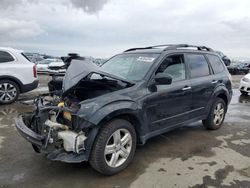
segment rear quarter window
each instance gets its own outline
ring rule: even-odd
[[[31,62],[32,62],[31,59],[27,58],[29,57],[24,53],[21,53],[22,56],[27,60]]]
[[[14,61],[14,59],[9,53],[4,51],[0,51],[0,63],[2,63]]]
[[[220,58],[214,55],[206,55],[210,63],[215,74],[217,74],[223,72],[224,70],[223,62],[220,60]]]

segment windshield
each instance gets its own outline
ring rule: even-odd
[[[154,53],[148,54],[121,54],[114,57],[109,60],[101,66],[101,69],[106,72],[110,74],[112,74],[130,81],[138,81],[142,80],[155,60],[159,55],[160,54],[152,54]]]

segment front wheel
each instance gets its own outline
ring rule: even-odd
[[[91,166],[96,170],[101,173],[107,175],[112,175],[117,173],[121,171],[126,168],[133,159],[136,147],[136,133],[134,128],[131,123],[125,120],[121,119],[116,119],[104,125],[101,129],[96,139],[91,153],[90,162]]]
[[[225,117],[226,111],[226,105],[223,99],[220,98],[216,98],[211,109],[209,114],[207,118],[208,119],[206,119],[202,121],[204,125],[207,129],[214,130],[220,128],[223,123]]]

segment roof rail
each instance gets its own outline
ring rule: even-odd
[[[157,45],[145,47],[131,48],[124,51],[125,52],[137,50],[149,49],[153,49],[154,48],[168,46],[172,46],[172,44],[165,44],[163,45]]]
[[[178,44],[176,45],[171,45],[165,48],[164,47],[164,51],[169,50],[177,50],[179,48],[197,48],[197,50],[201,50],[212,51],[214,50],[210,48],[205,46],[187,45],[189,44]]]
[[[137,50],[151,49],[161,47],[166,47],[162,50],[164,51],[169,50],[177,50],[179,48],[197,48],[197,50],[201,50],[212,51],[214,50],[210,48],[205,46],[199,46],[184,44],[166,44],[162,45],[158,45],[145,47],[133,48],[128,49],[123,52],[127,52]]]
[[[137,50],[150,49],[152,49],[152,47],[140,47],[138,48],[131,48],[124,51],[125,52],[127,52]]]

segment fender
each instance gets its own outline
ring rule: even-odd
[[[87,159],[89,158],[91,149],[93,146],[93,144],[99,129],[100,129],[100,126],[98,126],[104,119],[108,120],[113,118],[114,117],[124,114],[132,114],[138,118],[139,108],[137,103],[131,100],[117,100],[119,101],[115,101],[108,103],[100,108],[99,109],[95,109],[95,107],[91,108],[88,112],[92,111],[92,112],[88,114],[84,113],[85,109],[90,109],[84,105],[85,108],[80,109],[81,113],[78,113],[77,117],[78,116],[86,120],[92,124],[96,126],[90,130],[90,133],[86,142],[85,146],[87,149],[86,155]],[[139,129],[139,126],[136,126],[135,129]],[[93,107],[96,104],[91,103]],[[84,116],[80,116],[80,114],[85,114]]]
[[[214,99],[218,97],[219,95],[223,94],[225,97],[226,95],[227,105],[230,103],[231,99],[231,95],[225,86],[226,85],[220,84],[222,85],[218,85],[215,89],[211,97],[210,98],[209,102],[207,103],[206,110],[206,114],[208,114],[209,113],[213,103]]]
[[[219,85],[219,87],[218,85],[214,91],[212,97],[213,95],[213,99],[217,97],[219,96],[217,95],[224,94],[226,96],[227,104],[229,104],[231,100],[231,95],[227,89],[224,85]]]
[[[136,116],[138,115],[139,109],[138,104],[133,101],[125,100],[123,101],[115,101],[111,103],[109,103],[99,109],[93,113],[88,121],[89,121],[94,124],[97,125],[104,119],[106,118],[110,119],[113,117],[124,114],[132,114]]]

